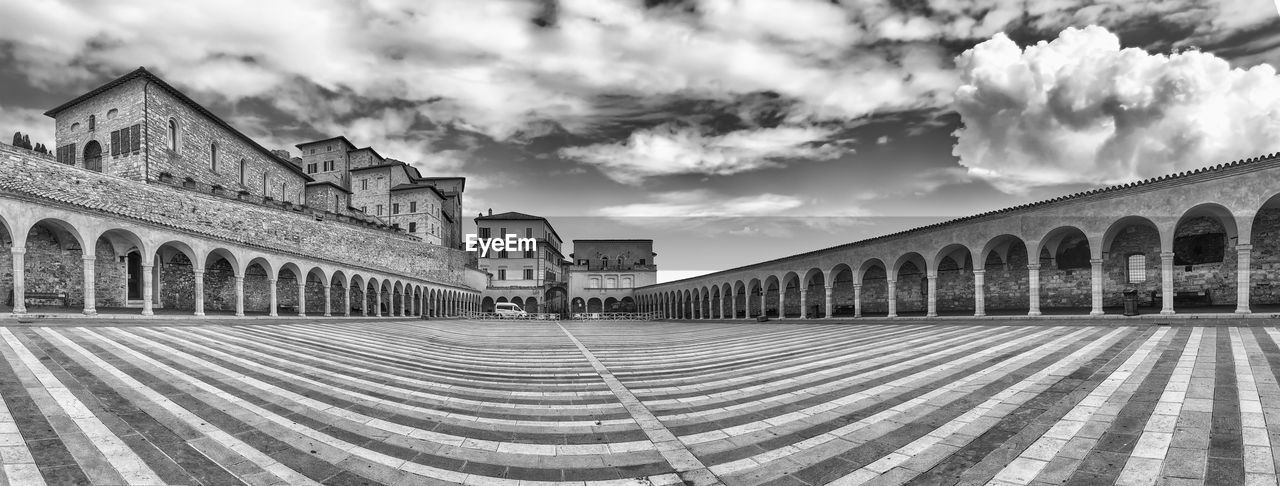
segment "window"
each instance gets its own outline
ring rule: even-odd
[[[497,237],[502,238],[506,239],[505,238],[507,233],[507,228],[500,228],[499,236]]]
[[[332,151],[333,148],[332,145],[328,145],[330,146],[327,146],[327,151]]]
[[[306,165],[306,171],[309,175],[316,172],[316,164],[312,163]]]
[[[490,228],[484,227],[486,228],[479,228],[480,235],[478,236],[481,238],[487,239],[491,237],[490,234]]]
[[[377,205],[376,206],[376,214],[380,216],[383,214],[383,205],[379,204]]]
[[[1224,259],[1227,239],[1225,233],[1207,233],[1203,234],[1176,237],[1173,243],[1174,257],[1174,265],[1181,266],[1215,263],[1221,263]]]
[[[1146,281],[1146,271],[1145,254],[1133,254],[1128,257],[1128,268],[1127,272],[1128,276],[1128,283],[1142,283]]]
[[[498,274],[497,280],[506,280],[506,269],[498,269],[498,271],[497,276]]]
[[[367,214],[368,214],[367,207],[368,206],[362,206],[361,208],[361,212]]]
[[[392,206],[392,214],[399,214],[400,210],[399,203],[393,203]]]
[[[525,268],[527,269],[523,269],[523,279],[526,280],[533,280],[534,278],[534,270],[530,268]]]
[[[247,163],[245,159],[241,159],[239,163],[239,180],[241,185],[244,185],[246,181]]]
[[[87,125],[87,129],[91,131],[92,131],[96,129],[96,119],[95,115],[90,115],[88,119]]]
[[[78,130],[80,127],[80,123],[76,122],[77,123],[72,123],[71,128],[71,130]]]
[[[287,183],[282,183],[281,187],[280,200],[282,201],[286,201],[288,192],[287,189]]]
[[[262,193],[263,197],[269,197],[268,186],[268,174],[264,172],[262,178]]]
[[[411,233],[416,233],[416,222],[410,222],[408,227],[408,231]]]
[[[217,172],[217,143],[210,143],[210,170]]]
[[[536,258],[535,252],[530,250],[527,250],[523,252],[523,258]]]
[[[328,171],[333,171],[335,168],[335,161],[331,160],[328,160],[323,162],[323,170],[327,172]]]
[[[367,190],[368,188],[368,179],[363,179],[361,180],[362,190]]]
[[[114,109],[110,109],[107,113],[107,118],[108,120],[112,120],[117,116],[118,112],[118,110],[113,108]]]
[[[178,151],[178,138],[179,134],[178,125],[175,119],[169,119],[169,146],[170,150],[174,151]]]
[[[334,211],[335,213],[340,212],[341,202],[341,198],[339,195],[335,195],[334,198]]]
[[[316,154],[317,150],[317,149],[313,147],[313,148],[310,149],[310,153],[312,154]]]
[[[632,282],[632,278],[628,276],[624,276],[621,280],[621,288],[632,288],[633,286]]]
[[[57,148],[56,150],[57,162],[74,166],[76,157],[76,144],[69,144]]]
[[[137,152],[140,148],[140,142],[141,136],[139,124],[111,132],[111,146],[110,150],[112,156],[128,155],[131,152]]]
[[[642,266],[646,265],[646,260],[644,259],[639,259],[637,264]]]
[[[409,213],[413,213],[417,211],[416,202],[417,201],[412,201],[410,202]]]
[[[533,236],[533,229],[531,228],[526,228],[525,237],[528,238],[532,238]]]

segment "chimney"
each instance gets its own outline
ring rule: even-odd
[[[488,211],[488,215],[491,216],[493,215],[492,208],[489,208]]]

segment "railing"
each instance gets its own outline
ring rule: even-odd
[[[539,321],[550,320],[555,321],[559,320],[559,314],[553,313],[527,313],[522,315],[508,314],[500,314],[492,312],[467,312],[462,314],[464,318],[474,320],[511,320],[528,321],[535,320]]]
[[[570,319],[577,320],[596,320],[619,321],[647,321],[659,319],[659,313],[655,312],[638,312],[634,313],[616,312],[605,313],[573,313]]]

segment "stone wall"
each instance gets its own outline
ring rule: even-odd
[[[201,236],[284,253],[326,260],[341,265],[415,277],[444,284],[463,285],[464,265],[470,260],[466,252],[427,244],[416,239],[359,225],[326,219],[319,221],[311,215],[199,194],[157,184],[146,184],[59,164],[47,158],[32,156],[0,144],[0,194],[11,194],[88,212],[147,222],[190,232]]]

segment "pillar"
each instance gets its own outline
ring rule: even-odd
[[[331,284],[323,284],[324,298],[324,308],[323,317],[331,317]]]
[[[767,294],[767,290],[762,287],[761,289],[760,302],[760,312],[761,312],[760,316],[767,316],[766,299]]]
[[[734,294],[731,303],[731,314],[730,319],[736,319],[737,317],[736,294]]]
[[[825,285],[824,288],[824,316],[828,319],[834,319],[833,304],[833,293],[834,287],[831,285]]]
[[[1161,252],[1161,273],[1162,309],[1160,313],[1166,315],[1174,314],[1174,297],[1173,270],[1174,252]]]
[[[1234,313],[1243,314],[1251,313],[1250,306],[1251,252],[1252,248],[1252,244],[1239,244],[1236,246],[1237,252],[1237,308]]]
[[[897,317],[896,288],[896,280],[894,279],[887,280],[888,294],[888,317],[892,318]]]
[[[403,317],[407,316],[408,301],[410,294],[406,291],[402,296],[401,301],[400,316]]]
[[[96,256],[83,256],[83,294],[84,298],[83,315],[93,316],[97,314],[96,309],[95,274],[96,260]]]
[[[273,317],[278,316],[277,309],[278,305],[277,284],[277,278],[268,278],[269,290],[269,308],[268,315]]]
[[[854,317],[858,318],[862,317],[862,311],[861,292],[862,284],[853,284],[854,296]]]
[[[205,316],[204,307],[205,292],[204,289],[204,270],[193,271],[194,287],[194,316]]]
[[[808,319],[807,310],[807,289],[802,287],[800,290],[800,319]]]
[[[235,315],[242,317],[244,316],[244,278],[241,274],[234,277],[234,289],[236,305],[235,310]]]
[[[304,276],[297,285],[298,289],[298,317],[306,317],[306,280]]]
[[[142,263],[141,269],[143,280],[143,309],[141,315],[146,316],[154,315],[153,310],[153,304],[154,292],[153,285],[154,277],[153,273],[154,265],[149,263]]]
[[[1028,271],[1029,293],[1029,316],[1041,316],[1040,305],[1040,275],[1039,273],[1041,265],[1038,263],[1032,263],[1027,265]]]
[[[1091,283],[1092,309],[1089,315],[1103,315],[1103,259],[1090,259],[1092,275]]]
[[[351,288],[349,283],[342,287],[341,287],[343,294],[343,314],[346,318],[351,316],[351,308],[350,304]]]
[[[369,315],[368,310],[368,289],[367,284],[362,287],[361,310],[361,315],[366,318]]]
[[[985,281],[985,269],[976,269],[972,272],[974,273],[974,286],[975,284],[974,297],[975,308],[974,317],[980,317],[985,316],[985,291],[984,287]]]
[[[927,290],[928,294],[927,299],[927,317],[937,317],[937,272],[926,272],[927,286]]]
[[[778,307],[778,319],[782,319],[785,318],[785,285],[780,282],[779,286]]]
[[[15,314],[24,314],[28,311],[25,306],[25,247],[11,247],[12,264],[13,268],[13,286],[14,302],[12,312]]]

